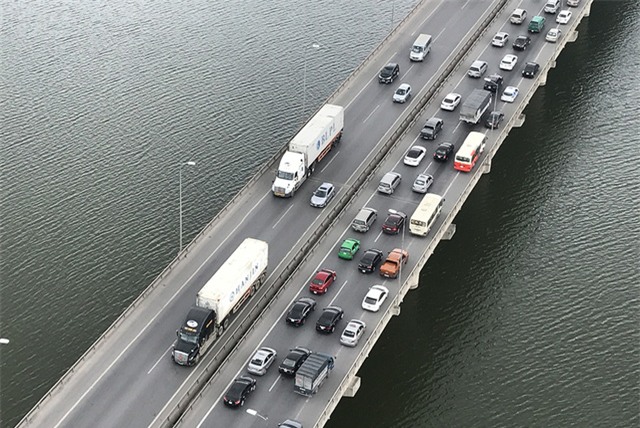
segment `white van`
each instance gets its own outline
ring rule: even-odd
[[[410,61],[423,61],[426,56],[430,51],[432,36],[427,34],[420,34],[413,44],[410,54]]]
[[[513,12],[510,18],[510,22],[514,24],[519,25],[523,23],[526,20],[527,14],[526,10],[518,8],[513,11]]]
[[[560,0],[547,0],[544,8],[544,12],[554,14],[557,12],[560,6]]]

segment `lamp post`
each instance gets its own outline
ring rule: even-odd
[[[266,417],[258,413],[256,410],[252,409],[246,409],[246,412],[251,415],[254,416],[256,416],[266,421],[268,420],[268,417]]]
[[[304,55],[303,78],[303,99],[302,110],[303,120],[306,116],[306,85],[307,63],[307,51],[306,49]],[[320,45],[317,43],[312,43],[310,46],[311,48],[316,49],[320,48]]]
[[[182,234],[183,228],[182,223],[183,225],[182,218],[182,166],[195,166],[195,161],[188,161],[180,164],[179,171],[179,252],[183,251],[182,250]]]

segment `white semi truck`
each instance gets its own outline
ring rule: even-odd
[[[489,106],[492,100],[492,93],[482,89],[474,89],[472,93],[465,100],[460,110],[460,120],[472,124],[477,124]]]
[[[266,242],[251,238],[246,238],[208,281],[197,294],[196,303],[190,310],[182,326],[177,332],[178,338],[173,347],[172,358],[177,364],[191,366],[197,363],[200,358],[223,332],[228,327],[231,317],[249,297],[251,297],[265,280],[268,262],[268,246]]]
[[[317,163],[341,140],[344,122],[344,108],[336,105],[326,104],[300,131],[289,143],[288,148],[281,160],[272,187],[273,195],[281,197],[292,197],[300,186],[313,172]]]

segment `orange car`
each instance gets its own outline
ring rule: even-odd
[[[379,269],[380,275],[385,277],[392,278],[397,278],[399,274],[402,264],[406,264],[409,256],[407,251],[399,248],[396,248],[389,253],[386,260]]]

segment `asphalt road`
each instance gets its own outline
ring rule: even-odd
[[[175,331],[182,322],[198,291],[245,237],[253,237],[269,242],[269,272],[274,272],[291,258],[290,249],[321,221],[324,211],[308,206],[308,198],[319,182],[333,181],[340,191],[353,175],[355,170],[397,124],[398,118],[410,104],[400,105],[391,103],[392,93],[400,82],[411,82],[415,94],[425,87],[482,13],[491,6],[492,1],[466,2],[461,10],[459,3],[444,1],[428,2],[424,14],[413,17],[409,23],[409,31],[399,33],[370,66],[366,68],[334,102],[346,106],[344,137],[341,145],[322,162],[314,175],[291,200],[273,198],[270,189],[273,171],[262,177],[218,223],[213,230],[140,306],[101,346],[99,350],[68,379],[61,393],[52,396],[25,425],[63,427],[91,426],[96,427],[149,426],[181,388],[188,388],[203,364],[190,369],[178,366],[170,360],[170,349],[175,337]],[[391,198],[376,195],[370,202],[384,212],[391,205],[408,209],[419,198],[408,190],[413,170],[399,169],[406,175],[402,189]],[[434,46],[425,63],[411,64],[408,59],[408,50],[420,30],[434,35]],[[378,69],[390,60],[399,61],[401,69],[400,79],[390,85],[379,85],[376,79]],[[354,283],[364,280],[356,275],[339,295],[346,308],[359,307],[360,292],[352,294]],[[329,264],[339,271],[339,282],[329,295],[319,300],[320,305],[337,294],[343,281],[350,278],[348,264],[332,260]],[[320,338],[312,335],[307,339],[315,341],[311,348],[332,350],[331,344],[337,341],[336,336]],[[398,238],[383,236],[375,245],[385,250],[397,246]],[[274,344],[282,354],[297,339],[284,337]],[[364,247],[370,246],[377,233],[373,231],[362,237]],[[430,167],[429,173],[448,170],[452,165]],[[303,334],[311,329],[305,328],[295,332],[286,329],[284,335]],[[433,191],[439,192],[444,183],[439,176]],[[353,214],[349,211],[342,221],[349,222]],[[227,419],[237,417],[237,413],[225,413]],[[453,114],[448,123],[456,123]],[[214,347],[207,357],[217,352]],[[352,310],[348,310],[347,317],[352,317]]]
[[[482,174],[478,167],[471,173],[461,173],[453,169],[453,161],[442,164],[433,162],[430,157],[438,143],[448,141],[459,147],[469,131],[476,130],[489,133],[488,151],[501,130],[490,131],[480,125],[472,127],[458,121],[459,108],[454,112],[446,112],[439,109],[440,100],[449,92],[459,92],[465,98],[475,88],[481,88],[484,81],[466,77],[467,67],[476,59],[488,61],[489,68],[485,76],[497,72],[506,78],[502,88],[511,85],[519,87],[520,94],[514,105],[497,100],[496,107],[505,113],[507,121],[515,113],[519,103],[533,86],[532,80],[522,78],[521,71],[527,61],[535,61],[543,65],[553,58],[556,46],[544,41],[547,30],[557,26],[555,16],[543,13],[544,2],[529,0],[511,3],[497,22],[484,35],[464,62],[453,74],[433,103],[426,108],[422,117],[404,137],[335,225],[322,240],[313,255],[298,271],[264,319],[240,346],[230,362],[214,379],[184,416],[180,426],[191,427],[260,427],[273,426],[287,418],[297,419],[307,426],[313,426],[343,378],[349,371],[364,342],[389,308],[391,298],[387,299],[380,313],[369,313],[360,308],[362,300],[370,285],[383,284],[394,294],[398,293],[402,279],[385,280],[376,273],[366,275],[357,271],[357,261],[365,248],[379,248],[385,253],[397,247],[408,249],[410,257],[405,273],[412,271],[419,256],[424,252],[434,233],[422,238],[407,234],[393,236],[382,234],[380,227],[389,208],[411,214],[423,196],[410,191],[415,176],[425,172],[434,176],[435,181],[429,192],[444,195],[446,200],[443,212],[435,228],[442,225],[443,219],[468,185],[473,174]],[[453,17],[443,20],[444,11],[437,11],[437,19],[428,20],[420,30],[440,35],[435,39],[433,50],[426,64],[410,64],[405,43],[394,44],[395,52],[389,52],[381,62],[394,61],[400,63],[401,77],[391,85],[380,85],[371,78],[361,93],[356,96],[348,111],[350,125],[368,131],[378,130],[379,124],[397,116],[398,111],[407,107],[391,103],[393,89],[402,81],[421,89],[428,67],[436,66],[443,51],[451,48],[450,28],[457,30],[464,24]],[[293,392],[293,380],[278,374],[277,366],[295,345],[336,356],[336,366],[331,376],[315,396],[307,398]],[[257,388],[241,409],[229,409],[222,404],[222,396],[234,378],[246,373],[246,364],[259,346],[267,346],[278,350],[278,358],[265,376],[257,377]],[[337,271],[337,280],[326,295],[315,297],[318,309],[309,318],[303,327],[297,328],[286,325],[284,317],[292,302],[300,296],[309,296],[308,283],[314,272],[323,266]],[[316,332],[314,326],[322,308],[331,304],[342,306],[346,314],[333,335],[324,335]],[[537,14],[545,16],[547,21],[544,31],[538,34],[528,34],[526,24],[516,26],[507,21],[515,7],[524,7],[531,17]],[[340,346],[339,336],[349,320],[355,318],[367,322],[367,331],[356,349]],[[354,233],[348,225],[362,205],[378,209],[379,217],[373,228],[366,234]],[[445,129],[435,142],[419,139],[422,123],[434,115],[444,119]],[[403,178],[401,185],[391,197],[376,192],[378,181],[386,172],[392,170],[401,173]],[[342,240],[349,237],[360,239],[363,248],[353,261],[340,260],[336,255]],[[417,168],[403,165],[402,160],[409,147],[416,144],[426,147],[429,155]],[[331,177],[333,184],[341,186],[341,170],[350,168],[345,155],[334,159],[327,171],[315,178]],[[498,64],[505,54],[517,54],[518,62],[513,71],[499,71]],[[532,37],[532,44],[523,52],[514,51],[510,44],[520,34]],[[508,31],[510,39],[506,47],[500,48],[490,46],[492,38],[497,31]],[[465,9],[458,19],[468,19],[469,11]],[[345,153],[352,143],[351,139],[340,150]],[[584,5],[572,9],[574,17]],[[366,147],[367,140],[358,141],[357,145]],[[256,410],[257,415],[247,414],[246,409]],[[301,215],[305,208],[301,206],[295,210]],[[415,37],[417,31],[404,41]]]

